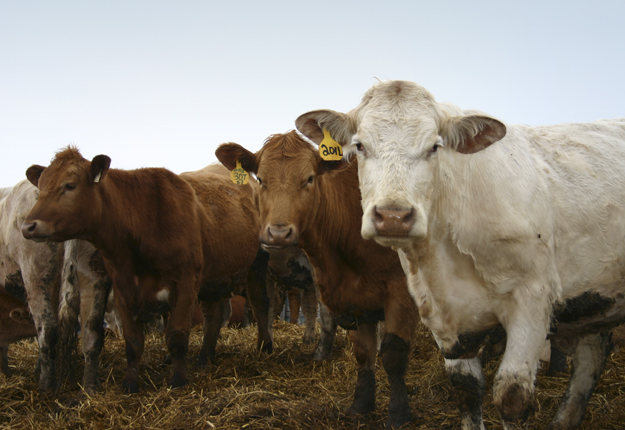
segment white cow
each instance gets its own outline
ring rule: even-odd
[[[548,337],[572,354],[573,369],[569,386],[552,424],[553,428],[577,428],[583,419],[585,410],[611,348],[609,329],[625,321],[625,119],[538,127],[507,125],[487,115],[436,102],[427,90],[411,82],[391,81],[377,83],[365,94],[359,106],[345,114],[328,110],[312,111],[297,118],[296,127],[317,144],[324,138],[324,128],[343,146],[345,154],[357,153],[363,212],[362,236],[399,250],[422,321],[431,329],[444,355],[451,382],[457,390],[463,429],[483,429],[481,409],[485,383],[476,353],[483,340],[507,336],[506,350],[494,381],[493,399],[506,427],[525,419],[532,399],[536,372],[543,341]]]
[[[75,346],[76,323],[82,300],[82,339],[85,361],[83,388],[88,391],[94,391],[100,385],[97,377],[98,361],[103,341],[103,317],[111,284],[106,273],[100,270],[99,253],[87,242],[74,240],[63,243],[37,242],[25,240],[19,228],[37,200],[38,190],[29,181],[25,180],[18,183],[15,187],[0,189],[0,285],[14,295],[25,289],[29,308],[36,326],[39,351],[40,389],[44,391],[55,390],[58,385],[57,372],[66,373],[71,372],[69,356]],[[62,364],[60,370],[56,363]]]

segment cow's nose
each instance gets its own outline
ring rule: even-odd
[[[33,237],[37,226],[37,222],[24,222],[21,227],[21,231],[24,237],[24,238],[29,239]]]
[[[416,213],[414,208],[406,209],[384,208],[377,208],[377,205],[373,210],[375,230],[378,234],[388,236],[408,236],[416,220]]]
[[[284,226],[286,225],[269,225],[267,232],[267,240],[265,241],[265,245],[276,246],[280,247],[287,246],[297,245],[298,240],[297,235],[295,229],[292,225]]]

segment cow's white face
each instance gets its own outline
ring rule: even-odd
[[[437,181],[445,179],[439,176],[439,163],[447,157],[455,156],[454,152],[470,154],[480,151],[503,137],[506,131],[504,125],[495,119],[481,115],[453,115],[448,112],[461,113],[460,109],[440,106],[428,91],[414,83],[401,81],[388,81],[376,84],[365,94],[359,106],[346,114],[327,110],[313,111],[299,117],[295,123],[299,131],[318,144],[323,137],[323,129],[327,129],[334,138],[343,145],[346,157],[356,152],[359,162],[359,173],[363,212],[362,234],[364,238],[375,240],[382,245],[405,249],[426,238],[437,188]]]
[[[364,116],[356,134],[352,138],[352,142],[345,150],[357,154],[359,165],[359,176],[363,211],[362,236],[366,239],[373,239],[382,245],[403,248],[415,240],[421,240],[426,237],[435,179],[438,170],[437,166],[439,148],[443,145],[443,139],[439,136],[435,121],[431,119],[418,121],[410,118],[400,121],[381,121],[375,112]]]

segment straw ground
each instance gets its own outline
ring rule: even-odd
[[[338,334],[333,359],[322,363],[310,361],[315,346],[301,344],[304,327],[276,321],[274,332],[276,345],[273,356],[255,352],[256,328],[239,329],[225,328],[218,344],[218,364],[200,370],[193,367],[192,359],[200,350],[201,330],[195,327],[191,335],[189,366],[190,385],[174,390],[165,387],[171,368],[163,363],[166,352],[163,336],[158,333],[148,335],[141,374],[141,393],[130,395],[120,393],[125,367],[124,340],[112,335],[107,336],[100,367],[102,391],[90,397],[69,382],[55,395],[39,394],[34,377],[37,353],[36,342],[26,341],[12,346],[9,355],[12,375],[8,378],[0,377],[0,428],[21,429],[342,429],[384,429],[389,388],[380,360],[377,367],[377,412],[364,416],[347,416],[356,378],[355,361],[345,331]],[[407,381],[414,418],[411,429],[453,429],[459,427],[459,417],[440,355],[428,331],[420,325],[411,359]],[[592,399],[582,429],[625,429],[625,352],[623,348],[611,355],[606,370]],[[537,383],[535,410],[529,420],[529,429],[543,428],[554,414],[567,382],[567,374],[548,378],[542,368]],[[498,429],[502,427],[488,395],[484,404],[484,417],[487,428]],[[498,363],[496,359],[486,366],[487,381],[491,382]],[[80,361],[76,360],[74,368],[77,375],[81,374]]]

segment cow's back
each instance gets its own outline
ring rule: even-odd
[[[501,286],[503,279],[535,272],[550,273],[552,296],[575,296],[592,284],[607,284],[620,280],[623,274],[617,269],[625,264],[625,145],[625,120],[615,120],[581,124],[567,124],[538,127],[509,125],[504,139],[485,150],[469,156],[451,151],[441,151],[440,177],[444,179],[434,215],[450,227],[454,242],[461,252],[471,257],[479,273],[485,280]],[[608,268],[604,261],[617,262]]]
[[[196,198],[204,211],[202,235],[205,252],[208,250],[205,260],[204,276],[211,278],[225,276],[241,271],[242,266],[250,267],[259,249],[258,233],[259,229],[259,219],[258,210],[254,201],[254,189],[255,183],[251,182],[246,185],[235,185],[230,178],[230,173],[224,166],[214,164],[194,172],[181,173],[180,177],[189,183],[196,193]]]

